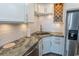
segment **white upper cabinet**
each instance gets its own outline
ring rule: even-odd
[[[47,13],[45,14],[49,13],[53,13],[53,4],[36,4],[35,7],[35,11],[38,13]]]
[[[26,10],[25,9],[26,5],[23,3],[0,3],[0,23],[1,21],[4,22],[10,22],[8,21],[13,22],[25,22],[26,18]]]
[[[26,22],[34,22],[34,4],[30,3],[29,3],[26,8]]]
[[[47,10],[47,13],[54,13],[53,9],[54,11],[54,4],[50,4],[46,6]]]

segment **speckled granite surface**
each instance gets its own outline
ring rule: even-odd
[[[36,32],[31,35],[38,35],[41,36],[39,35],[46,36],[55,36],[60,37],[64,37],[64,33],[62,32]]]
[[[32,47],[35,43],[39,41],[39,39],[44,37],[51,36],[60,36],[64,37],[65,36],[61,33],[59,33],[53,32],[55,33],[51,33],[40,35],[39,35],[35,33],[29,38],[25,37],[22,38],[18,40],[11,42],[16,44],[14,47],[10,48],[5,48],[7,49],[1,48],[4,46],[0,47],[0,56],[22,56],[26,51],[30,49],[30,47]]]
[[[18,40],[17,40],[13,42],[17,44],[13,47],[11,48],[3,49],[1,46],[0,49],[0,56],[21,56],[34,44],[39,40],[35,37],[28,38],[24,37],[26,38],[22,38]]]

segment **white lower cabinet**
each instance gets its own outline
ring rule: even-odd
[[[42,38],[40,42],[39,43],[39,55],[42,55],[48,53],[54,53],[58,54],[63,55],[64,51],[64,37],[59,37],[52,36],[48,37]]]
[[[51,39],[52,44],[51,47],[51,52],[58,54],[59,54],[63,55],[64,51],[64,37],[53,37],[53,39]]]
[[[42,50],[43,54],[51,52],[51,50],[50,39],[49,38],[45,39],[45,37],[42,41],[42,48],[43,52]]]
[[[51,48],[50,42],[50,38],[49,40],[46,36],[46,38],[42,38],[39,43],[39,55],[42,55],[50,52],[51,51],[50,46]]]

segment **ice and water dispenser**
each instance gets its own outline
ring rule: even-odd
[[[77,40],[78,34],[78,30],[69,30],[68,35],[68,40]]]

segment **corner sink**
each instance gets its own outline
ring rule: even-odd
[[[46,35],[51,33],[48,32],[36,32],[32,34],[41,35]]]

